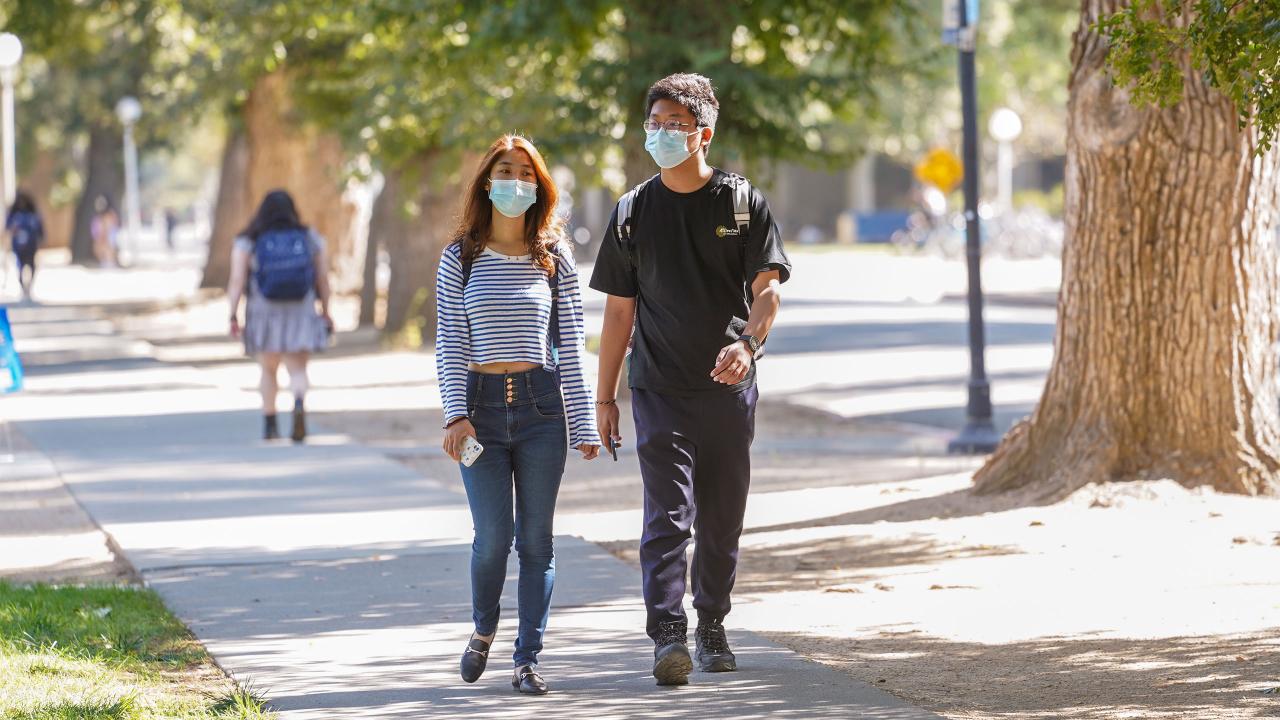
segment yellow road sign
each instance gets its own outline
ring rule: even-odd
[[[915,177],[922,182],[933,186],[945,193],[950,193],[963,178],[963,166],[959,158],[952,152],[945,148],[934,148],[914,168]]]

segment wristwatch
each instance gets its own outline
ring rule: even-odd
[[[737,339],[738,341],[745,342],[752,355],[753,359],[758,359],[761,353],[762,342],[752,335],[740,335]]]

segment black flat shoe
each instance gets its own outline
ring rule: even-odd
[[[530,665],[516,667],[512,680],[512,687],[523,694],[543,695],[548,693],[548,686],[540,675]]]
[[[275,415],[264,415],[264,425],[263,440],[272,440],[280,438]]]
[[[474,683],[480,678],[486,667],[488,654],[491,643],[477,638],[474,632],[463,654],[460,663],[461,678],[468,683]]]

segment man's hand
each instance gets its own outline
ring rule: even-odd
[[[600,447],[601,446],[593,444],[583,443],[578,445],[576,449],[581,452],[584,460],[593,460],[599,455]]]
[[[602,439],[613,438],[615,448],[621,446],[619,411],[617,403],[611,402],[604,404],[598,404],[597,409],[597,426],[599,435]]]
[[[736,341],[721,350],[717,358],[717,364],[710,374],[715,381],[723,384],[732,385],[739,383],[746,377],[754,361],[752,354],[744,341]]]
[[[461,456],[466,437],[476,437],[476,431],[469,419],[464,419],[455,423],[444,430],[443,449],[455,462],[461,462]]]

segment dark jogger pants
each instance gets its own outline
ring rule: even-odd
[[[693,604],[700,620],[723,619],[730,610],[730,594],[735,581],[739,542],[750,481],[750,448],[754,435],[757,389],[753,386],[742,392],[676,396],[633,388],[633,410],[637,435],[636,441],[644,489],[645,522],[640,549],[648,634],[656,639],[659,623],[685,619],[686,549],[692,536],[696,536],[692,570]]]

